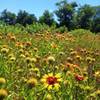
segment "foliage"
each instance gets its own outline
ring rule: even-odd
[[[19,11],[19,12],[17,16],[16,23],[23,24],[21,25],[26,26],[26,24],[32,24],[32,23],[37,21],[37,19],[34,14],[29,14],[25,11]]]
[[[87,29],[91,29],[92,21],[94,20],[92,20],[95,14],[95,10],[89,5],[85,5],[81,7],[78,9],[77,17],[77,21],[79,28]]]
[[[89,35],[87,34],[92,34],[94,33],[90,32],[90,30],[82,29],[76,29],[78,30],[73,30],[69,32],[75,36],[79,36],[79,37],[83,35],[87,35],[85,34]]]
[[[92,29],[91,28],[92,31],[97,33],[100,32],[100,17],[96,17],[98,18],[95,18],[93,22]]]
[[[68,30],[66,26],[62,26],[60,27],[55,29],[56,32],[61,33],[68,32]]]
[[[50,30],[56,28],[54,27],[49,28],[47,25],[44,25],[44,29],[43,30],[43,25],[38,23],[36,24],[28,25],[24,27],[19,24],[15,25],[16,26],[7,25],[2,28],[0,28],[0,100],[24,100],[22,99],[29,100],[83,100],[99,100],[100,92],[100,84],[99,86],[100,80],[100,64],[99,66],[100,60],[100,35],[97,35],[93,34],[89,31],[81,29],[79,30],[74,30],[69,33],[69,32],[61,34],[55,32],[53,35]],[[36,29],[37,33],[33,34],[28,33],[27,29],[31,29],[32,31]],[[6,35],[4,31],[4,30],[6,26]],[[41,32],[38,31],[41,30]]]
[[[0,19],[1,20],[8,24],[13,25],[11,24],[15,24],[16,19],[16,15],[15,14],[10,12],[5,9],[1,14]]]
[[[100,17],[100,6],[94,6],[94,8],[96,12],[95,18]]]
[[[77,5],[76,2],[70,2],[70,4],[67,0],[63,0],[61,1],[56,3],[57,9],[52,13],[48,11],[50,10],[45,10],[42,16],[39,17],[39,20],[37,20],[36,16],[33,14],[29,14],[28,12],[20,10],[17,14],[11,12],[6,9],[1,13],[0,18],[0,27],[4,29],[3,30],[5,33],[5,35],[8,31],[7,28],[11,30],[13,31],[14,26],[12,26],[13,25],[18,26],[19,31],[21,30],[22,33],[28,33],[26,32],[33,33],[40,32],[41,34],[41,31],[47,28],[47,30],[53,33],[56,31],[59,32],[63,33],[63,32],[68,30],[68,31],[76,29],[87,29],[93,32],[95,32],[99,33],[100,31],[100,27],[99,23],[100,19],[100,6],[91,6],[86,4],[82,6]],[[11,26],[12,28],[8,28],[9,26],[8,26],[4,28],[2,27],[2,23],[5,27],[7,23],[7,25],[11,25]],[[21,26],[22,24],[24,26]],[[15,31],[18,32],[18,30]],[[53,15],[55,14],[56,16]],[[31,28],[33,27],[34,29]],[[19,25],[20,23],[21,25]],[[26,30],[25,28],[26,26]],[[3,29],[0,29],[1,30]]]
[[[75,2],[71,3],[69,3],[65,0],[62,1],[57,3],[56,5],[58,6],[58,10],[55,11],[56,16],[57,14],[58,20],[61,26],[65,25],[70,31],[72,23],[72,22],[74,11],[75,13],[75,7],[77,7],[77,4]]]
[[[43,31],[47,30],[48,31],[50,29],[48,25],[45,24],[35,23],[31,25],[27,25],[26,28],[27,32],[30,33],[43,33]]]
[[[94,8],[96,12],[96,13],[93,20],[92,29],[91,28],[92,31],[97,33],[100,32],[100,6],[95,6]]]
[[[45,10],[42,16],[39,18],[39,22],[43,24],[44,23],[50,26],[54,24],[55,22],[53,16],[54,15],[47,10]]]

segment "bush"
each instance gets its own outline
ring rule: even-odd
[[[68,32],[68,30],[66,26],[62,26],[58,28],[57,27],[56,32],[61,33]]]
[[[69,32],[69,33],[73,34],[75,36],[79,36],[87,34],[93,34],[90,30],[82,29],[76,29]]]
[[[26,31],[27,29],[28,33],[41,33],[45,30],[49,30],[49,26],[45,24],[35,23],[31,24],[33,25],[27,25],[26,27]]]

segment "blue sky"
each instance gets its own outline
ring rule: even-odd
[[[34,13],[37,17],[41,16],[45,9],[46,10],[47,9],[52,12],[53,11],[56,9],[55,3],[59,1],[62,1],[60,0],[0,0],[0,11],[1,13],[4,9],[8,9],[7,10],[15,13],[19,13],[18,12],[21,8],[21,10],[25,10],[30,13]],[[68,0],[68,2],[75,1],[79,4],[81,5],[85,4],[89,4],[94,6],[99,5],[100,5],[100,0]]]

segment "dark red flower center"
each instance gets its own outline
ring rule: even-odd
[[[47,79],[47,83],[50,85],[55,85],[53,84],[57,83],[57,78],[55,77],[48,77]]]

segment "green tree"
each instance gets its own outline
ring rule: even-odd
[[[56,4],[58,8],[55,12],[55,13],[58,18],[59,24],[60,26],[64,26],[64,25],[70,30],[72,28],[73,24],[73,19],[75,11],[75,9],[77,6],[76,2],[69,3],[65,0],[62,1],[57,3]]]
[[[57,22],[54,21],[53,14],[51,13],[47,10],[45,10],[43,14],[39,19],[39,22],[43,24],[44,23],[50,26],[54,24],[55,23]]]
[[[96,6],[92,7],[94,8],[96,12],[94,18],[94,19],[98,17],[100,18],[100,6]]]
[[[87,29],[91,29],[92,24],[93,22],[93,18],[95,14],[95,10],[93,9],[94,8],[89,5],[85,5],[83,6],[78,9],[77,16],[77,24],[79,28]]]
[[[92,29],[93,32],[100,32],[100,17],[98,17],[94,19]]]
[[[37,22],[37,19],[34,14],[30,14],[25,11],[20,10],[17,16],[16,23],[18,23],[24,26],[26,26],[28,24],[33,24],[33,22]]]
[[[11,11],[7,11],[6,9],[1,13],[0,20],[1,20],[8,24],[13,25],[11,24],[15,24],[16,19],[16,15],[15,14],[10,12]]]
[[[94,32],[100,32],[100,6],[95,6],[94,8],[96,12],[94,17],[93,22],[92,29],[90,29]]]

